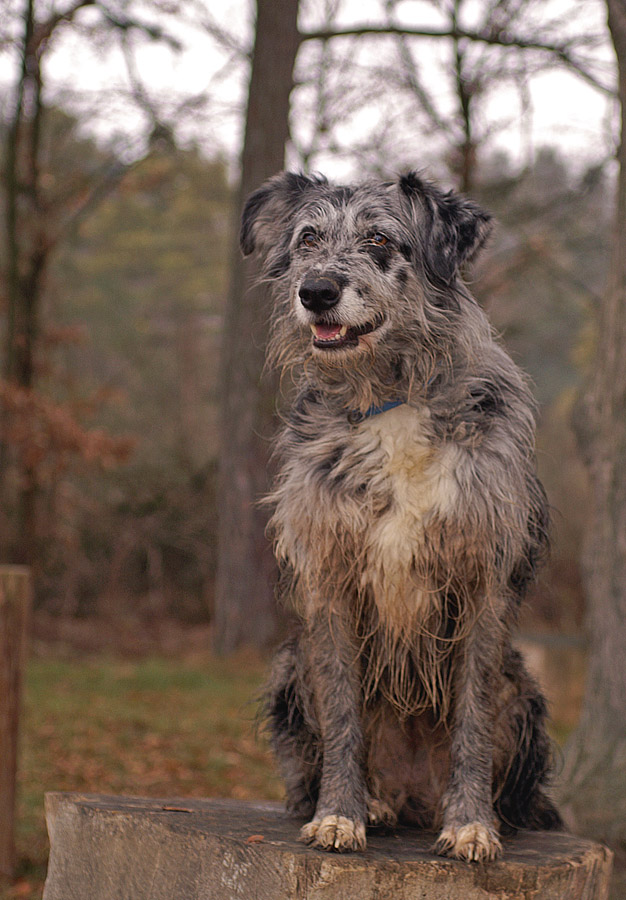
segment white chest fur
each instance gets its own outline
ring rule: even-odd
[[[428,426],[428,411],[402,405],[367,419],[361,425],[355,439],[356,446],[363,440],[370,444],[375,441],[378,449],[373,453],[380,468],[380,474],[393,493],[395,513],[400,517],[399,528],[405,533],[402,523],[415,535],[421,528],[425,517],[432,513],[444,514],[455,504],[457,493],[455,474],[458,452],[454,445],[436,446],[432,443]]]
[[[434,446],[429,439],[428,413],[403,405],[368,419],[361,425],[359,438],[377,441],[380,470],[377,477],[384,481],[392,499],[385,511],[371,522],[363,535],[363,565],[360,574],[361,586],[371,590],[383,618],[400,626],[428,601],[428,589],[416,576],[416,563],[423,548],[424,534],[430,522],[447,518],[458,504],[459,489],[455,474],[459,459],[459,449],[453,445]]]
[[[279,488],[274,495],[276,509],[273,521],[278,555],[290,564],[304,590],[303,602],[322,603],[325,596],[339,594],[350,584],[371,594],[383,619],[391,626],[403,627],[429,600],[428,588],[416,573],[429,523],[447,518],[455,509],[460,494],[456,474],[461,451],[454,445],[437,445],[432,442],[428,411],[403,405],[370,417],[348,431],[333,432],[332,425],[310,444],[300,445],[298,452],[287,462]]]

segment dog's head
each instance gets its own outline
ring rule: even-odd
[[[280,282],[282,296],[287,302],[286,316],[316,357],[343,361],[376,349],[385,336],[388,342],[416,321],[426,321],[429,306],[441,310],[458,304],[456,287],[461,266],[476,255],[491,230],[490,217],[474,203],[451,192],[445,193],[413,172],[394,182],[369,182],[353,187],[332,185],[322,178],[281,172],[248,197],[243,211],[240,238],[244,255],[257,251],[263,260],[265,278]]]

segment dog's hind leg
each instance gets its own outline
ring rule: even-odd
[[[494,601],[494,606],[487,603],[464,641],[456,668],[449,783],[443,798],[443,828],[435,845],[436,852],[469,861],[485,861],[494,859],[502,853],[493,806],[492,784],[493,774],[493,734],[497,677],[501,666],[503,629]]]
[[[309,674],[312,683],[314,704],[321,731],[323,760],[318,802],[313,820],[301,829],[301,840],[327,850],[359,850],[365,848],[366,790],[364,775],[364,744],[360,712],[361,701],[357,664],[357,651],[346,626],[338,615],[325,611],[317,614],[309,625],[306,635]]]

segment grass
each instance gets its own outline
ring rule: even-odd
[[[265,740],[255,732],[255,703],[264,675],[264,665],[255,659],[240,657],[228,660],[177,661],[152,658],[136,661],[97,657],[69,660],[43,658],[31,660],[26,673],[21,731],[16,839],[19,862],[16,882],[0,896],[4,900],[41,898],[47,861],[48,844],[43,811],[44,792],[52,790],[109,793],[160,797],[189,796],[278,799],[283,795]]]

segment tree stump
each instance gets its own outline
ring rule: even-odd
[[[13,875],[15,860],[14,827],[16,787],[18,725],[22,674],[25,654],[26,636],[31,600],[31,584],[29,568],[4,565],[0,567],[0,881],[9,881]]]
[[[403,827],[388,833],[368,831],[368,848],[364,853],[336,854],[312,849],[297,842],[299,823],[276,805],[219,800],[162,800],[52,793],[45,797],[51,852],[43,900],[209,900],[424,900],[608,900],[612,854],[603,846],[562,833],[524,833],[504,840],[504,859],[486,866],[439,858],[428,851],[435,836]]]

